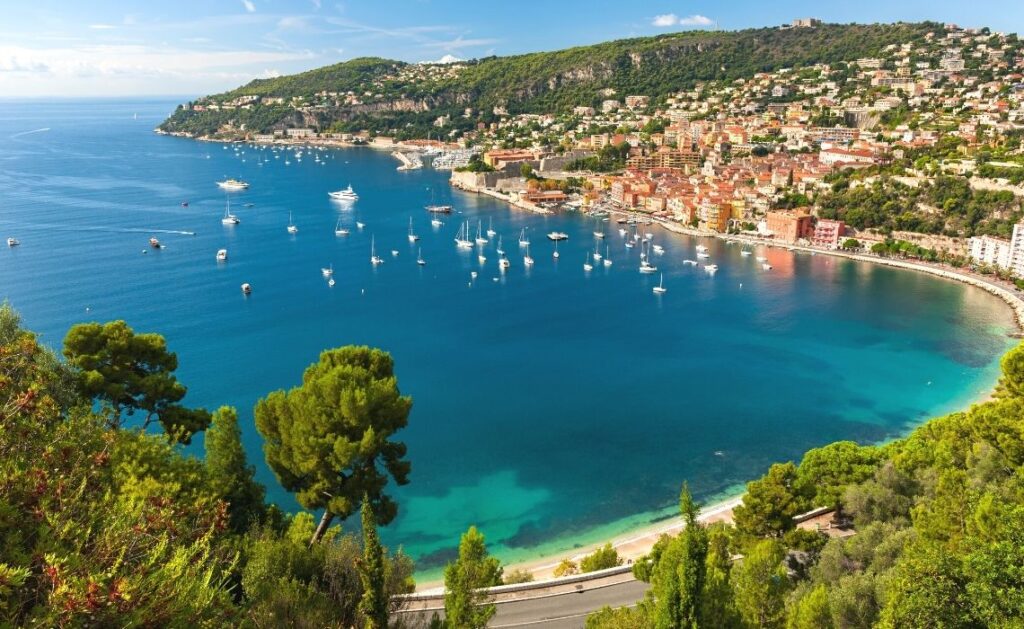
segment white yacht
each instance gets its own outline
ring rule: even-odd
[[[690,259],[686,259],[682,261],[684,265],[688,265],[697,266],[698,262],[695,260]]]
[[[426,261],[423,259],[422,254],[421,248],[418,249],[417,264],[421,266],[422,266],[426,265]]]
[[[340,201],[353,201],[358,200],[359,197],[350,184],[344,189],[337,191],[328,192],[329,198]]]
[[[568,239],[568,235],[566,233],[555,231],[548,233],[547,236],[551,241],[557,241],[564,240]]]
[[[527,243],[527,248],[526,253],[523,258],[524,266],[532,266],[534,263],[534,259],[530,256],[529,251],[529,247]]]
[[[434,204],[425,206],[426,211],[433,214],[451,214],[453,209],[451,205],[432,205]]]
[[[333,263],[329,267],[321,268],[322,275],[326,278],[329,278],[333,276]]]
[[[235,191],[247,189],[250,185],[248,183],[237,179],[230,178],[222,181],[217,182],[217,185],[223,189],[231,191]]]
[[[409,223],[408,238],[409,242],[413,243],[419,240],[419,236],[414,233],[413,224],[413,220],[410,216]]]
[[[664,254],[664,250],[665,251],[663,247],[659,245],[653,245],[652,249],[654,253],[659,255]]]
[[[469,233],[468,221],[462,224],[454,240],[459,248],[464,249],[470,249],[473,247],[473,243],[469,238]]]
[[[606,252],[603,259],[603,266],[608,267],[612,266],[613,262],[610,258],[609,255],[609,248],[606,244]]]
[[[359,222],[357,221],[356,223],[357,229],[361,230],[365,227],[365,223]]]
[[[436,216],[435,217],[431,219],[431,225],[436,228],[440,228],[444,224],[442,220]]]
[[[704,270],[709,273],[711,274],[715,273],[718,269],[718,266],[715,264],[707,264],[705,265],[704,266]]]
[[[697,258],[705,259],[710,258],[710,256],[707,252],[701,251],[696,254]]]
[[[216,261],[221,262],[228,260],[228,253],[227,249],[219,249],[216,254]]]
[[[653,287],[652,291],[656,294],[663,294],[667,292],[667,289],[663,285],[664,276],[662,272],[660,282],[658,286]]]
[[[770,270],[774,267],[770,264],[766,262],[762,264],[762,269],[766,271]]]
[[[600,239],[604,239],[606,234],[602,231],[594,231],[593,234],[596,238]]]
[[[528,247],[530,243],[529,239],[526,236],[526,228],[524,227],[521,231],[518,242],[520,247]]]
[[[498,264],[500,269],[503,270],[510,268],[510,262],[506,256],[502,255],[500,256]]]
[[[478,220],[478,227],[477,234],[474,242],[478,245],[484,245],[488,243],[488,239],[483,237],[481,232],[482,226],[482,222]]]
[[[586,255],[585,260],[583,267],[584,271],[588,272],[592,270],[593,266],[590,259],[590,256],[589,251]]]
[[[486,232],[486,233],[489,238],[493,238],[496,234],[496,232],[493,228],[493,218],[489,219],[489,226]]]
[[[596,262],[601,261],[602,257],[602,255],[599,251],[599,247],[595,247],[595,251],[592,255],[594,261]]]
[[[10,247],[14,247],[20,245],[20,243],[16,238],[10,237],[7,240],[7,245]]]
[[[706,246],[698,244],[696,247],[696,251],[701,252],[707,252],[708,248]]]
[[[290,234],[294,234],[298,233],[298,229],[296,225],[293,224],[291,211],[289,214],[289,222],[287,226],[287,232]]]
[[[251,284],[247,283],[243,283],[241,286],[241,290],[243,294],[247,295],[251,294],[252,290]]]

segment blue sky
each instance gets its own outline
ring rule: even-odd
[[[438,0],[261,0],[91,1],[0,0],[0,97],[169,95],[192,96],[229,89],[254,78],[290,73],[369,54],[410,61],[438,60],[448,55],[463,58],[520,53],[693,28],[733,29],[777,24],[809,15],[833,22],[882,22],[929,19],[1008,32],[1024,32],[1024,2],[1009,0],[861,0],[857,2],[827,2],[799,0],[720,0],[716,1],[560,0],[506,2]]]

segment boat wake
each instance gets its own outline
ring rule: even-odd
[[[8,137],[12,139],[27,135],[39,133],[46,132],[50,131],[50,128],[42,128],[33,130],[17,133]]]
[[[195,236],[196,232],[184,230],[179,230],[148,228],[122,227],[96,226],[83,226],[60,224],[50,224],[24,223],[12,221],[0,221],[0,224],[8,224],[30,229],[42,229],[56,231],[89,231],[115,233],[143,233],[152,234],[156,233],[165,234]]]

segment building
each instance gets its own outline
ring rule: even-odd
[[[794,243],[800,239],[813,236],[812,217],[806,209],[798,209],[796,210],[780,210],[768,212],[766,218],[766,227],[776,240],[790,243]]]
[[[647,107],[649,103],[649,97],[645,95],[630,95],[625,97],[625,104],[628,109],[642,109]]]
[[[725,203],[712,203],[708,202],[701,205],[699,209],[699,216],[701,221],[707,228],[720,233],[725,233],[728,229],[729,220],[732,215],[732,206]]]
[[[840,245],[840,241],[845,229],[845,225],[843,221],[828,219],[819,219],[815,225],[811,238],[813,246],[829,249],[838,249]]]
[[[816,18],[799,18],[792,20],[791,24],[793,28],[809,28],[821,25],[822,21]]]
[[[1004,269],[1010,268],[1013,254],[1013,241],[986,235],[982,236],[976,236],[969,239],[969,257],[977,263]],[[1019,225],[1014,228],[1015,238],[1018,232]]]

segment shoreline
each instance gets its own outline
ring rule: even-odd
[[[1016,332],[1010,336],[1017,338],[1024,329],[1024,296],[979,275],[938,265],[854,253],[838,250],[827,250],[793,244],[773,243],[754,237],[706,232],[650,217],[653,223],[672,233],[695,237],[713,237],[727,241],[781,248],[808,253],[829,255],[854,261],[877,264],[897,269],[921,272],[952,281],[956,281],[982,289],[999,298],[1012,310]],[[678,533],[683,527],[682,515],[674,515],[668,519],[629,529],[603,541],[587,543],[559,553],[552,553],[533,559],[503,565],[506,571],[523,570],[532,574],[537,585],[555,579],[553,571],[565,558],[575,562],[609,542],[627,565],[648,554],[660,537]],[[715,501],[701,510],[699,520],[706,523],[719,522],[732,522],[732,510],[741,503],[744,492]],[[489,189],[468,189],[452,184],[456,189],[481,194],[503,201],[514,207],[550,215],[550,210],[520,205],[505,195]],[[998,380],[980,392],[972,394],[967,408],[990,401],[996,390]],[[443,582],[433,579],[416,585],[416,593],[425,595],[443,593]],[[630,216],[627,211],[609,210],[610,216]],[[656,517],[657,511],[635,515]],[[914,424],[909,431],[932,419],[930,417],[923,422]]]

